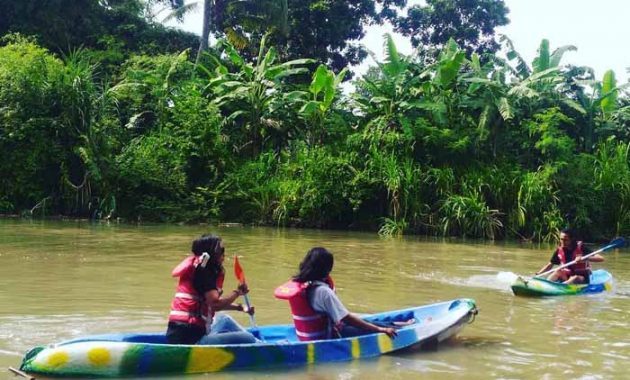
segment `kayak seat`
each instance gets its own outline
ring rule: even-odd
[[[413,311],[407,311],[382,317],[374,318],[365,318],[370,322],[377,325],[381,326],[398,327],[403,325],[413,324],[409,322],[417,320],[415,315]]]

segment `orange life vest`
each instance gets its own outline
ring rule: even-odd
[[[572,274],[580,274],[578,275],[587,274],[590,272],[591,268],[590,262],[587,260],[573,264],[566,268],[571,271]],[[563,265],[569,262],[567,259],[569,252],[565,250],[561,245],[557,249],[557,253],[562,266]],[[578,256],[583,256],[583,248],[582,250],[583,242],[578,240],[575,250],[573,251],[574,255],[573,260],[577,259]]]
[[[331,322],[325,314],[318,313],[313,309],[308,300],[307,293],[308,288],[314,286],[320,286],[311,282],[302,283],[292,280],[275,289],[274,296],[277,298],[289,301],[297,337],[302,341],[309,341],[329,338],[333,327]],[[334,290],[334,283],[331,277],[328,277],[325,282],[330,288]]]
[[[180,322],[198,326],[205,329],[209,314],[208,307],[205,302],[204,295],[198,294],[194,287],[194,282],[195,269],[200,262],[200,258],[196,256],[189,256],[173,269],[172,274],[173,277],[179,277],[179,281],[177,286],[175,295],[171,304],[171,310],[169,316],[169,321]],[[221,293],[224,280],[224,273],[223,271],[218,275],[217,282],[217,288]]]

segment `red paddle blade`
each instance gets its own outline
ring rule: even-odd
[[[240,284],[242,284],[246,282],[244,272],[239,262],[238,258],[239,257],[235,255],[234,260],[234,273]]]

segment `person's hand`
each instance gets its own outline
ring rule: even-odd
[[[242,307],[242,311],[250,315],[254,315],[255,314],[255,310],[254,306],[249,307],[249,308],[245,305],[241,305]]]
[[[248,287],[246,283],[242,283],[244,284],[240,284],[237,289],[239,293],[239,295],[244,295],[248,293],[249,291]]]
[[[377,332],[384,333],[390,337],[390,338],[394,338],[397,336],[397,332],[394,328],[388,327],[389,328],[382,327],[381,326]]]
[[[583,257],[581,256],[577,256],[575,260],[576,263],[582,262],[583,261]]]

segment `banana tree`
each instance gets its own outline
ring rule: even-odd
[[[325,133],[325,124],[326,118],[331,111],[333,103],[337,94],[339,85],[343,80],[349,69],[345,68],[337,75],[322,64],[317,69],[313,76],[312,80],[307,93],[304,93],[306,101],[302,106],[299,111],[300,116],[306,120],[310,128],[309,138],[311,144],[315,143],[315,140],[322,144]]]
[[[593,144],[598,134],[603,134],[606,130],[610,130],[614,129],[613,120],[617,112],[620,108],[619,99],[619,93],[629,86],[629,82],[618,87],[614,71],[608,70],[604,74],[601,82],[596,80],[588,80],[576,81],[582,91],[577,91],[576,96],[577,100],[584,109],[583,126],[584,149],[589,152],[593,150]],[[589,89],[591,91],[590,95],[586,93]]]
[[[399,54],[391,35],[384,34],[385,62],[380,62],[374,57],[378,67],[370,71],[357,84],[359,90],[353,96],[356,112],[362,115],[366,121],[366,132],[375,138],[387,130],[400,132],[408,123],[409,117],[430,113],[435,113],[439,119],[444,114],[445,108],[442,103],[434,101],[424,93],[425,85],[430,82],[433,73],[420,65],[415,63],[409,58]],[[449,73],[443,72],[447,77]]]
[[[489,64],[482,67],[479,56],[475,53],[471,56],[470,65],[471,70],[464,76],[464,81],[469,84],[463,102],[466,107],[479,112],[478,122],[477,126],[479,138],[482,140],[489,138],[492,142],[492,148],[493,156],[496,156],[499,137],[501,132],[514,117],[516,111],[513,106],[511,97],[508,94],[509,88],[506,84],[506,70],[504,66]]]
[[[232,65],[236,68],[236,72],[230,72],[226,66],[220,64],[211,75],[207,88],[216,104],[226,116],[225,124],[244,129],[242,145],[236,145],[235,150],[239,151],[248,145],[252,156],[257,156],[262,149],[265,141],[274,131],[281,131],[285,128],[283,120],[274,115],[274,107],[281,99],[283,91],[283,80],[292,76],[309,72],[305,65],[314,62],[309,59],[294,60],[282,63],[276,63],[276,51],[274,47],[267,49],[266,44],[266,36],[261,41],[258,57],[255,64],[248,63],[236,50],[232,45],[224,41],[220,43],[224,53],[228,57]]]
[[[521,57],[515,52],[509,39],[504,37],[502,41],[506,42],[508,59],[516,61],[516,69],[512,71],[517,73],[517,84],[510,89],[508,95],[517,97],[524,108],[529,110],[529,114],[535,114],[538,110],[553,106],[565,106],[584,115],[585,110],[579,103],[570,98],[562,96],[558,90],[564,80],[560,64],[563,57],[566,52],[578,50],[572,45],[561,46],[550,53],[549,42],[546,38],[542,40],[538,50],[538,55],[534,58],[531,69],[525,65]]]
[[[380,62],[373,55],[373,58],[377,64],[379,70],[373,70],[370,74],[363,77],[358,83],[362,90],[355,95],[355,105],[359,108],[359,112],[365,115],[367,119],[379,117],[390,120],[394,118],[399,112],[403,104],[402,102],[410,98],[408,83],[406,75],[409,69],[410,63],[407,59],[399,54],[391,35],[384,34],[385,62]]]
[[[439,55],[435,63],[427,67],[420,73],[419,78],[423,79],[421,85],[414,88],[411,92],[418,100],[411,101],[408,105],[424,111],[429,111],[426,116],[437,126],[443,129],[455,129],[462,125],[467,123],[461,116],[461,107],[463,98],[460,93],[460,84],[462,70],[468,62],[465,56],[465,51],[460,48],[454,40],[450,39]]]

